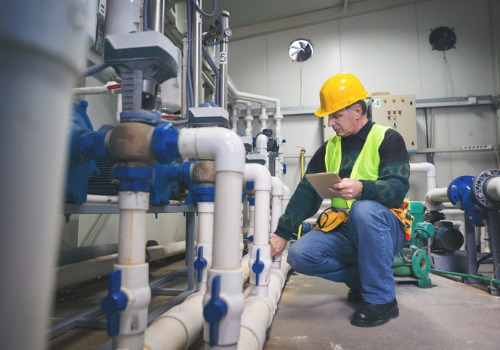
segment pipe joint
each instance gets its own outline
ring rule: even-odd
[[[108,148],[111,159],[118,163],[124,163],[132,165],[137,164],[145,165],[144,164],[150,165],[156,162],[156,158],[151,147],[154,128],[150,125],[142,123],[132,122],[125,123],[121,123],[114,128],[108,139]]]
[[[158,126],[154,128],[152,139],[151,147],[154,154],[158,162],[165,164],[171,162],[180,156],[179,150],[177,145],[178,141],[179,133],[177,129],[173,128],[172,123],[163,123]]]
[[[136,167],[126,166],[117,166],[114,170],[114,177],[119,180],[119,191],[130,191],[149,192],[150,188],[150,182],[153,178],[153,169],[150,167],[140,166]]]
[[[128,300],[127,306],[121,315],[120,322],[120,335],[129,335],[142,333],[146,329],[148,321],[148,306],[151,300],[151,293],[148,282],[148,264],[139,264],[135,265],[115,265],[116,268],[122,270],[122,291],[126,293]]]
[[[187,157],[196,157],[215,160],[215,171],[219,172],[223,171],[243,173],[245,160],[245,149],[239,136],[230,130],[217,127],[208,127],[204,128],[184,128],[180,130],[179,135],[178,143],[180,154]]]

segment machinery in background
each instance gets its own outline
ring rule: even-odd
[[[500,273],[500,217],[499,213],[500,207],[500,169],[488,169],[475,176],[460,176],[453,180],[446,189],[434,189],[428,193],[427,200],[434,206],[449,200],[455,207],[464,211],[466,254],[454,250],[464,241],[458,237],[458,233],[442,220],[445,216],[437,210],[431,211],[426,215],[429,221],[441,221],[438,225],[438,231],[435,244],[433,246],[433,261],[436,269],[460,275],[464,278],[464,283],[480,283],[485,280],[489,282],[487,287],[492,295],[500,295],[499,281]],[[478,275],[478,265],[485,260],[486,254],[477,251],[475,228],[487,226],[490,238],[491,255],[493,260],[493,278],[488,279]],[[446,190],[446,195],[441,195],[442,190]]]
[[[424,221],[424,207],[422,203],[418,202],[410,202],[410,210],[413,217],[411,240],[406,245],[394,258],[392,269],[397,283],[415,283],[420,287],[431,287],[431,279],[428,277],[431,270],[431,261],[429,249],[431,243],[434,236],[434,226],[430,223]]]

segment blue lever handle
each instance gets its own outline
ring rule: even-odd
[[[264,264],[260,259],[260,247],[256,252],[256,259],[252,266],[252,270],[256,275],[256,285],[259,285],[259,277],[260,273],[264,270]]]
[[[220,290],[221,278],[219,274],[212,279],[211,298],[204,308],[203,313],[204,318],[209,324],[209,345],[213,346],[217,345],[218,341],[219,333],[219,322],[224,318],[227,313],[228,309],[227,303],[220,297]]]
[[[110,274],[109,279],[109,285],[108,294],[101,302],[101,311],[107,315],[107,332],[110,337],[117,335],[119,333],[120,323],[120,312],[126,308],[128,300],[127,295],[121,291],[121,270],[115,270]]]
[[[207,260],[203,258],[203,246],[199,246],[198,251],[197,258],[194,263],[194,267],[197,271],[197,278],[198,282],[201,282],[202,280],[202,272],[205,267],[206,269],[207,264]]]

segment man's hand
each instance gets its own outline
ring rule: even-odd
[[[327,190],[332,193],[333,193],[334,197],[343,199],[348,200],[355,199],[362,194],[363,188],[363,183],[358,180],[347,178],[343,178],[342,181],[334,184]]]
[[[287,242],[285,239],[275,234],[272,234],[270,238],[271,254],[272,257],[276,256],[283,252],[286,246]]]

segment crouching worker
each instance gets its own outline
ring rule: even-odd
[[[399,315],[392,266],[394,255],[403,247],[405,240],[405,229],[391,209],[405,207],[405,196],[409,189],[409,179],[410,169],[406,147],[402,136],[393,129],[376,124],[368,118],[366,99],[370,95],[354,75],[342,73],[332,77],[325,82],[320,92],[320,107],[315,113],[316,117],[328,117],[328,126],[333,128],[335,134],[316,151],[308,165],[306,173],[337,172],[343,180],[330,187],[332,208],[318,217],[318,227],[303,236],[292,245],[288,254],[288,262],[296,272],[344,283],[349,287],[347,302],[360,303],[359,309],[352,315],[351,324],[361,327],[370,327],[382,325]],[[302,222],[316,214],[323,201],[305,177],[300,182],[279,222],[277,229],[270,239],[272,255],[276,256],[284,250],[287,242]],[[343,214],[337,215],[329,223],[328,218],[330,212]]]

